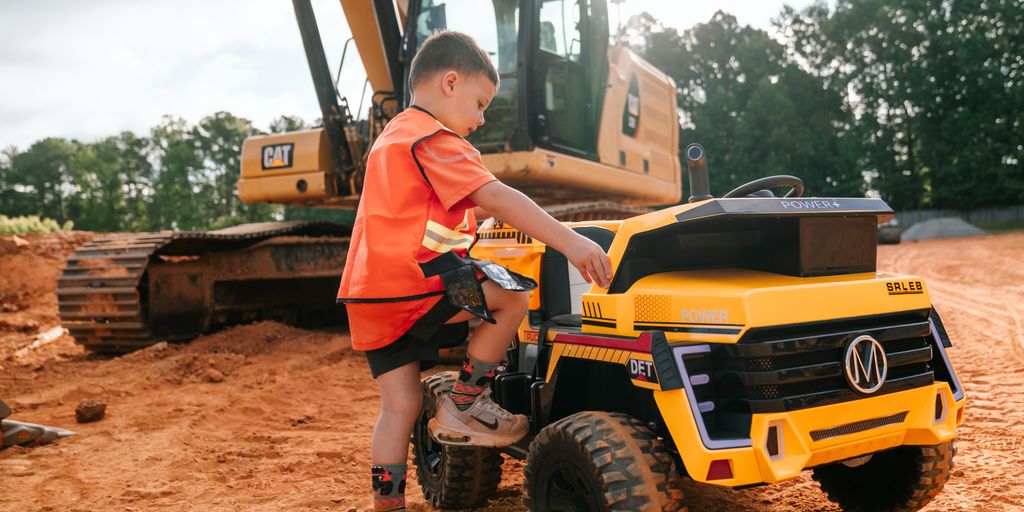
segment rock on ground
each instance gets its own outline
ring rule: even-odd
[[[102,401],[89,399],[79,403],[75,410],[76,419],[78,423],[89,423],[99,421],[105,416],[106,404]]]

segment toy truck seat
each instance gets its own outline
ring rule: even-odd
[[[552,321],[559,325],[580,327],[581,323],[582,303],[582,295],[592,287],[562,253],[548,246],[541,259],[540,272],[540,285],[542,322]],[[607,253],[615,236],[614,231],[598,226],[578,226],[571,229],[598,244]]]

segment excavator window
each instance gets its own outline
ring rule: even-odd
[[[469,34],[489,54],[500,76],[500,87],[485,115],[486,123],[470,136],[469,140],[482,151],[501,148],[510,140],[518,122],[518,70],[517,65],[519,18],[519,2],[515,0],[424,0],[419,8],[415,26],[417,50],[430,35],[439,30],[453,30]]]
[[[501,81],[498,91],[485,115],[486,123],[468,138],[483,152],[502,152],[510,149],[527,149],[537,145],[585,158],[598,159],[596,148],[600,115],[607,78],[608,40],[606,0],[538,0],[523,3],[523,10],[518,0],[423,0],[410,2],[409,32],[414,38],[413,50],[418,50],[423,41],[437,30],[453,30],[470,34],[491,57],[498,71]]]
[[[541,4],[539,17],[540,39],[540,50],[563,57],[574,62],[579,62],[581,58],[580,1],[548,0]]]
[[[543,0],[539,2],[535,68],[532,81],[534,96],[538,101],[535,131],[540,144],[584,157],[594,157],[596,153],[597,123],[600,103],[593,93],[595,81],[604,81],[605,77],[589,63],[594,52],[604,57],[608,29],[603,30],[604,36],[597,38],[589,37],[598,30],[596,24],[607,22],[593,16],[589,5],[599,1],[575,0]]]

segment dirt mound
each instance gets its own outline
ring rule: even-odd
[[[31,492],[12,495],[0,489],[0,504],[14,499],[15,509],[49,505],[59,510],[78,502],[85,509],[103,509],[176,507],[184,499],[216,511],[235,507],[241,494],[255,499],[244,510],[308,510],[353,503],[360,481],[344,477],[350,471],[366,472],[367,452],[345,448],[352,442],[366,444],[373,420],[365,407],[377,396],[363,357],[352,352],[347,336],[334,333],[300,330],[270,321],[237,327],[181,345],[163,343],[116,358],[89,357],[70,361],[46,363],[36,369],[15,366],[0,382],[0,394],[6,395],[18,419],[56,425],[73,425],[75,404],[84,399],[101,399],[108,404],[104,420],[76,426],[76,442],[0,454],[0,470],[6,459],[15,461]],[[332,493],[282,493],[278,487],[298,480]],[[63,495],[42,491],[59,481]]]
[[[54,292],[56,281],[60,274],[67,258],[72,254],[77,246],[92,239],[94,234],[79,232],[13,235],[0,235],[0,302],[8,305],[8,309],[16,308],[23,309],[55,302]]]
[[[93,239],[96,234],[85,232],[60,232],[56,233],[12,235],[0,235],[0,367],[19,349],[31,344],[36,337],[60,324],[55,293],[56,283],[67,260],[78,246]],[[62,352],[81,353],[73,344],[70,337],[65,337],[39,353],[42,361]],[[31,358],[21,362],[34,362]]]
[[[272,322],[260,322],[205,336],[185,345],[163,344],[111,359],[87,354],[39,356],[29,364],[0,363],[0,394],[14,409],[14,419],[71,428],[79,435],[34,449],[16,448],[0,451],[0,510],[178,510],[185,502],[190,510],[369,510],[369,441],[380,403],[362,353],[352,350],[346,334],[298,329]],[[1024,250],[1024,233],[975,239],[923,241],[912,245],[879,247],[879,269],[922,275],[955,345],[950,354],[959,371],[969,400],[953,477],[928,510],[1017,510],[1024,499],[1024,442],[1024,271],[1019,262]],[[738,491],[694,483],[684,485],[693,511],[835,511],[812,480],[806,476],[782,484]],[[505,460],[502,485],[485,510],[521,511],[522,461]],[[96,423],[75,424],[75,406],[84,399],[101,399],[107,404],[106,417]],[[410,510],[428,510],[410,467]]]
[[[323,333],[298,329],[275,322],[267,321],[236,327],[199,338],[188,344],[169,344],[164,342],[118,357],[120,361],[133,367],[143,365],[149,370],[142,380],[148,380],[155,377],[173,384],[209,382],[220,382],[231,377],[239,368],[251,364],[252,356],[266,356],[282,349],[282,345],[300,347],[308,345],[321,345],[328,342]],[[324,357],[328,364],[340,361],[350,352],[349,346],[344,346]]]

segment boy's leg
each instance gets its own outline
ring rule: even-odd
[[[488,307],[497,323],[481,322],[476,328],[468,344],[469,354],[483,361],[502,362],[514,336],[528,308],[529,296],[528,292],[518,292],[505,290],[487,279],[481,283]],[[467,321],[476,317],[471,313],[462,311],[445,323],[452,324]]]
[[[526,292],[510,292],[486,280],[482,285],[488,306],[495,320],[496,324],[480,323],[469,342],[467,359],[448,399],[442,401],[436,418],[431,421],[431,431],[439,441],[454,444],[471,444],[491,446],[504,446],[518,441],[528,430],[528,419],[522,415],[512,415],[495,404],[488,397],[481,397],[493,380],[495,368],[500,365],[519,325],[527,311],[529,298]],[[447,323],[455,323],[470,318],[468,313],[462,312]]]
[[[405,510],[405,480],[407,465],[409,439],[421,408],[422,394],[420,379],[420,361],[415,361],[377,376],[381,399],[381,409],[373,433],[371,449],[372,483],[375,512]]]

